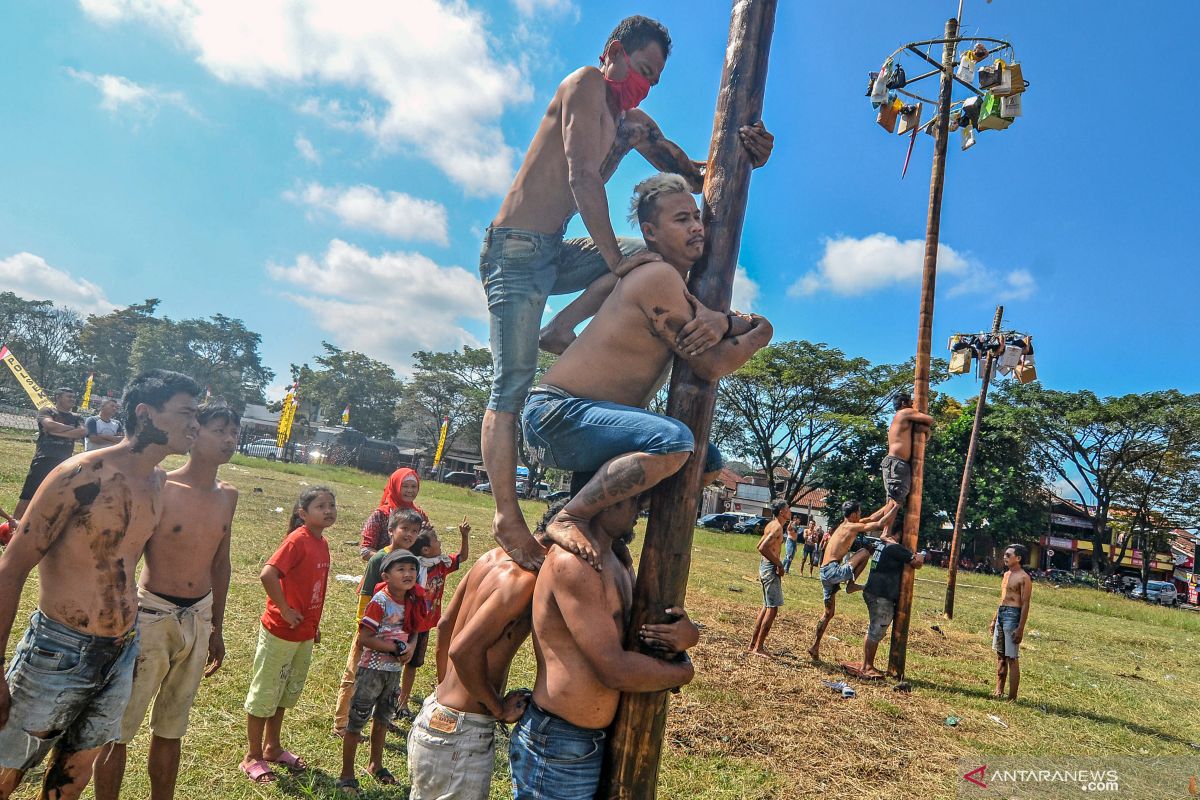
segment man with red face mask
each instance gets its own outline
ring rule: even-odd
[[[532,537],[518,505],[516,494],[516,420],[535,377],[542,315],[548,295],[587,291],[568,306],[540,334],[541,348],[560,355],[575,337],[574,328],[597,311],[620,277],[642,263],[660,260],[659,254],[647,252],[641,239],[619,238],[613,232],[604,185],[629,150],[636,149],[659,170],[684,176],[692,193],[702,191],[702,167],[663,135],[653,120],[637,107],[659,79],[671,49],[671,38],[662,24],[640,15],[623,19],[608,38],[598,67],[583,67],[570,74],[557,88],[504,202],[485,235],[479,269],[488,300],[494,381],[482,429],[482,452],[497,509],[494,521],[494,536],[515,562],[527,569],[537,569],[545,553]],[[704,309],[681,331],[680,346],[696,357],[721,341],[730,326],[724,314]],[[741,139],[755,167],[768,161],[774,139],[760,123],[741,129]],[[567,222],[577,211],[591,237],[567,240],[563,238]]]

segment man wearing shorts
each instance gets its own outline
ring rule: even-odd
[[[871,555],[870,549],[865,547],[856,552],[847,560],[843,560],[860,534],[870,531],[887,530],[896,511],[895,506],[888,515],[883,508],[865,519],[860,519],[860,504],[856,501],[846,501],[842,508],[844,519],[830,537],[823,554],[819,574],[823,591],[824,613],[817,625],[814,643],[808,651],[813,660],[819,660],[819,649],[822,638],[836,611],[836,595],[843,583],[847,583],[847,592],[852,593],[863,588],[854,582],[865,567]]]
[[[1028,555],[1028,548],[1020,544],[1012,544],[1006,550],[1003,557],[1006,569],[1000,586],[1000,604],[990,627],[993,637],[993,648],[997,654],[997,680],[994,696],[998,699],[1004,698],[1005,682],[1009,683],[1007,700],[1014,701],[1017,697],[1020,679],[1019,650],[1029,613],[1032,585],[1029,575],[1023,568]]]
[[[232,521],[238,499],[237,488],[217,478],[218,467],[229,461],[239,441],[240,416],[223,401],[203,404],[198,413],[200,428],[185,465],[168,474],[162,497],[162,517],[146,548],[146,559],[138,587],[138,630],[140,642],[131,696],[121,724],[120,737],[96,758],[96,800],[117,800],[125,770],[128,744],[133,740],[152,704],[148,766],[152,800],[172,800],[181,757],[181,741],[187,729],[191,707],[202,678],[214,674],[224,659],[223,621],[231,571],[229,551]]]
[[[770,656],[765,649],[765,641],[770,632],[779,608],[783,605],[782,576],[786,570],[779,557],[781,541],[792,515],[789,504],[783,500],[776,500],[771,505],[772,519],[766,526],[757,548],[761,556],[759,574],[764,596],[763,607],[757,618],[749,650],[752,654],[765,657]]]
[[[762,316],[730,314],[724,323],[724,339],[698,354],[681,339],[686,326],[704,307],[687,291],[686,273],[703,252],[706,232],[688,183],[678,175],[659,174],[638,185],[633,205],[648,247],[663,259],[643,265],[620,280],[592,322],[553,365],[528,397],[522,417],[525,444],[542,465],[578,472],[596,472],[548,527],[549,539],[597,566],[601,553],[589,540],[589,522],[599,511],[619,501],[639,495],[680,469],[696,448],[692,431],[678,420],[644,410],[675,355],[685,359],[699,377],[713,382],[737,369],[772,338],[772,327]],[[719,455],[710,447],[704,473],[720,470]]]
[[[886,501],[882,511],[886,513],[904,508],[911,489],[911,473],[910,460],[914,426],[932,426],[933,418],[913,409],[911,396],[906,393],[899,393],[892,399],[895,413],[888,430],[888,453],[881,462],[882,477],[886,495]]]
[[[879,644],[894,618],[895,606],[899,599],[901,578],[904,566],[909,563],[915,568],[920,568],[924,562],[923,554],[915,554],[897,541],[889,530],[882,537],[883,545],[876,555],[874,565],[863,590],[863,598],[868,610],[870,622],[865,638],[863,660],[859,668],[860,675],[865,678],[881,678],[884,674],[875,668],[874,663]]]
[[[53,397],[54,406],[39,409],[37,415],[38,435],[35,446],[35,453],[12,515],[18,520],[22,519],[36,491],[52,470],[73,454],[75,442],[86,436],[86,429],[81,418],[72,412],[76,397],[74,390],[64,387],[56,390]]]
[[[116,739],[130,693],[138,647],[135,567],[159,521],[165,473],[157,466],[167,455],[187,452],[198,432],[196,396],[200,387],[189,377],[160,369],[136,375],[125,388],[122,406],[128,437],[112,447],[77,455],[54,469],[36,492],[17,533],[0,559],[0,654],[6,651],[21,592],[30,571],[36,566],[39,573],[39,604],[0,684],[0,800],[8,800],[26,772],[54,751],[42,782],[42,797],[71,800],[80,796],[92,776],[93,763],[101,747]]]
[[[613,232],[604,186],[626,154],[635,149],[657,168],[684,175],[689,191],[701,192],[703,180],[699,165],[663,134],[653,119],[636,107],[659,80],[671,51],[671,39],[664,25],[640,15],[622,19],[603,44],[599,67],[585,66],[568,75],[556,89],[504,201],[486,233],[480,258],[480,275],[487,295],[494,380],[481,431],[482,454],[496,505],[494,532],[499,542],[521,566],[534,570],[544,554],[532,537],[516,502],[516,422],[536,371],[541,320],[548,295],[587,291],[563,310],[540,335],[542,348],[561,354],[574,338],[574,327],[596,312],[618,279],[656,256],[635,239],[618,239]],[[738,136],[755,167],[767,163],[774,141],[761,122],[741,129]],[[683,332],[687,345],[700,351],[717,343],[725,320],[711,312]],[[577,211],[590,237],[563,240],[566,224]]]

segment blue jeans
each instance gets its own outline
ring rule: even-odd
[[[557,390],[538,387],[529,394],[521,419],[526,446],[538,462],[548,466],[580,473],[594,472],[612,458],[628,453],[641,452],[657,455],[694,451],[694,437],[690,429],[681,421],[641,409],[610,402],[574,397]],[[724,465],[720,452],[710,443],[706,454],[705,473],[718,470]]]
[[[510,740],[510,760],[514,800],[553,798],[557,800],[592,800],[598,787],[604,752],[605,730],[581,728],[543,710],[531,702],[523,716],[514,727]]]
[[[785,553],[783,561],[785,572],[790,572],[790,567],[795,555],[796,549],[796,542],[789,538],[785,537]]]
[[[563,240],[563,233],[547,234],[511,228],[490,227],[486,233],[480,255],[479,273],[486,293],[490,318],[490,344],[495,375],[487,408],[495,411],[519,413],[536,372],[541,322],[548,296],[581,292],[597,279],[609,273],[608,266],[590,238]],[[622,254],[627,255],[646,249],[641,239],[618,238]]]
[[[53,746],[68,754],[98,748],[118,738],[122,718],[131,693],[134,668],[138,652],[136,627],[123,637],[100,637],[80,632],[35,611],[6,674],[12,700],[8,722],[0,732],[0,767],[25,771],[39,764]],[[53,732],[45,738],[34,737],[29,732]]]

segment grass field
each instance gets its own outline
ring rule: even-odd
[[[860,597],[839,595],[839,610],[823,646],[824,663],[813,665],[805,656],[822,603],[817,580],[793,575],[784,579],[786,603],[767,646],[777,657],[769,661],[743,655],[760,601],[753,538],[697,530],[687,605],[693,618],[704,625],[701,643],[693,653],[698,678],[672,701],[658,794],[668,798],[833,798],[954,797],[958,758],[982,755],[1054,755],[1199,756],[1200,727],[1195,710],[1200,704],[1200,614],[1157,608],[1091,590],[1035,586],[1023,653],[1022,698],[1014,705],[989,699],[995,666],[987,631],[998,593],[998,579],[964,574],[953,623],[940,618],[945,572],[930,568],[919,572],[908,658],[912,694],[894,692],[890,684],[855,684],[859,696],[846,701],[821,685],[821,678],[840,679],[836,664],[859,657],[868,616]],[[356,545],[360,525],[379,498],[384,478],[343,468],[283,465],[239,457],[220,474],[241,489],[232,549],[233,575],[226,622],[227,661],[221,671],[202,685],[185,741],[179,798],[334,797],[341,743],[329,735],[334,698],[354,626],[354,585],[331,580],[319,644],[303,699],[284,723],[284,744],[316,767],[301,779],[283,778],[270,787],[252,786],[236,768],[245,746],[244,697],[264,595],[257,577],[262,564],[286,532],[287,513],[303,485],[328,483],[337,493],[340,522],[327,532],[333,554],[332,574],[362,574]],[[472,559],[490,546],[491,496],[427,482],[418,501],[441,531],[467,516],[472,524]],[[33,449],[29,433],[0,429],[0,505],[11,511]],[[143,732],[131,748],[124,797],[148,798],[144,767],[147,739]],[[533,653],[527,644],[513,667],[513,685],[532,685]],[[363,775],[364,798],[405,798],[406,788],[380,788]],[[27,587],[9,647],[17,642],[34,597],[35,575]],[[389,741],[388,763],[404,784],[404,741]],[[492,797],[511,797],[503,755],[498,756]],[[417,679],[416,695],[428,693],[433,683],[432,657]],[[543,504],[526,505],[530,521],[540,516]],[[961,718],[955,728],[944,724],[949,715]],[[457,533],[444,533],[452,550]],[[33,797],[28,785],[16,796]]]

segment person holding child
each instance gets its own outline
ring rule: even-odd
[[[367,772],[381,785],[393,785],[397,780],[382,763],[386,734],[395,710],[396,695],[402,668],[414,654],[409,645],[425,611],[424,594],[417,582],[420,560],[408,550],[396,548],[385,554],[380,563],[382,581],[368,603],[360,619],[358,638],[362,652],[357,667],[348,720],[343,736],[342,768],[336,788],[345,794],[358,797],[361,786],[354,776],[356,751],[367,720],[373,719]]]
[[[313,646],[320,638],[319,626],[326,593],[330,560],[329,546],[323,534],[337,519],[336,497],[328,487],[318,486],[304,490],[293,509],[289,527],[291,531],[263,568],[260,575],[268,600],[261,621],[249,688],[244,707],[247,713],[248,750],[239,767],[252,782],[263,784],[276,780],[271,765],[281,764],[294,772],[308,768],[304,760],[283,748],[280,739],[282,723],[286,709],[295,706],[303,689],[311,661]]]

